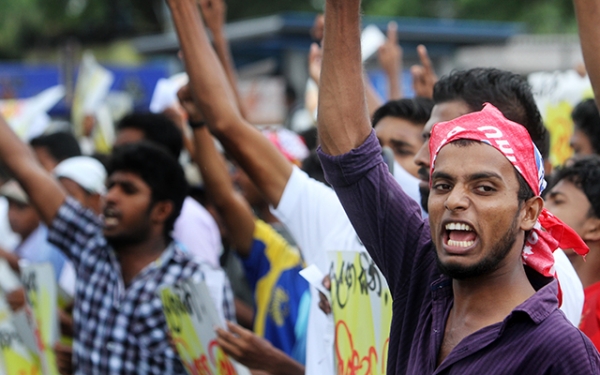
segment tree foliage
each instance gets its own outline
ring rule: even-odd
[[[17,57],[24,51],[34,46],[55,44],[69,37],[75,37],[84,42],[99,42],[130,36],[161,32],[162,0],[1,0],[0,5],[0,56],[9,57]],[[490,0],[362,0],[365,14],[374,15],[417,17],[436,17],[526,22],[532,32],[556,33],[574,31],[576,25],[571,0],[533,0],[529,1],[515,0],[494,1]],[[324,0],[227,0],[229,20],[234,20],[268,15],[286,11],[322,11]]]

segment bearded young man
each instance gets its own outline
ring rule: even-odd
[[[558,309],[558,285],[554,279],[552,251],[559,245],[585,253],[585,246],[574,232],[543,210],[543,202],[539,195],[544,186],[541,156],[523,127],[508,120],[493,106],[434,127],[430,144],[432,167],[429,223],[421,219],[418,206],[394,183],[379,155],[381,150],[369,124],[363,87],[360,51],[360,0],[326,0],[324,49],[318,124],[322,148],[320,155],[326,173],[363,243],[387,279],[394,301],[387,374],[594,374],[600,372],[600,358],[590,341],[571,325]],[[563,239],[553,237],[564,230]]]
[[[75,288],[73,364],[75,374],[186,374],[179,356],[171,348],[167,335],[167,326],[158,292],[159,287],[188,279],[211,281],[212,270],[207,266],[196,263],[182,252],[170,236],[174,223],[181,209],[187,188],[183,170],[176,160],[162,149],[147,143],[140,143],[116,149],[113,153],[108,173],[103,220],[68,195],[56,179],[43,169],[28,146],[21,142],[0,116],[0,159],[13,174],[29,196],[32,204],[48,227],[48,239],[64,253],[73,264],[77,277]],[[230,288],[213,291],[216,306],[223,306],[224,314],[229,320],[235,316]]]

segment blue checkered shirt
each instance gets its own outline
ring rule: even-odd
[[[172,243],[159,258],[139,273],[125,289],[119,263],[113,250],[102,234],[102,225],[98,217],[71,198],[66,199],[49,229],[48,239],[66,254],[72,262],[77,274],[75,305],[73,316],[75,329],[73,352],[76,374],[186,374],[184,368],[177,354],[171,349],[166,334],[168,329],[162,308],[162,303],[156,292],[160,286],[174,283],[187,279],[198,281],[205,279],[201,265],[193,261]],[[227,281],[225,286],[223,307],[226,318],[233,319],[235,315],[231,290]]]

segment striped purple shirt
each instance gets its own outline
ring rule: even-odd
[[[328,180],[334,188],[360,238],[388,281],[394,300],[388,359],[387,374],[445,374],[527,375],[546,374],[600,374],[600,357],[593,345],[579,330],[570,324],[558,307],[556,281],[550,281],[533,272],[529,273],[531,282],[536,290],[535,294],[516,308],[501,322],[484,328],[464,338],[451,352],[438,367],[437,360],[443,337],[447,318],[453,302],[451,279],[441,274],[437,266],[428,222],[421,218],[419,206],[402,191],[389,172],[381,156],[381,149],[373,131],[366,141],[359,147],[346,154],[333,157],[318,151]]]

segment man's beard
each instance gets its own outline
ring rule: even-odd
[[[462,280],[473,278],[489,274],[497,270],[500,266],[502,262],[510,252],[517,238],[519,232],[518,227],[518,211],[511,225],[511,226],[494,246],[490,254],[476,264],[467,266],[452,263],[448,264],[443,264],[440,260],[436,250],[436,262],[441,272],[453,279]]]
[[[419,184],[419,188],[421,199],[421,205],[424,211],[428,213],[428,200],[430,192],[430,191],[429,187],[423,187]]]

